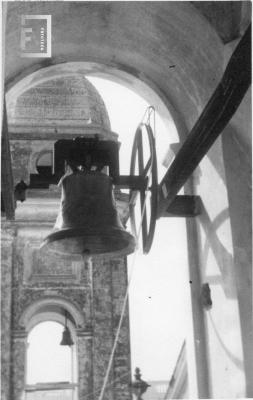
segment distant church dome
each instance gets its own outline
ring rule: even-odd
[[[60,132],[64,132],[78,129],[82,133],[89,133],[89,130],[98,127],[110,132],[110,120],[103,100],[94,86],[82,75],[73,75],[51,79],[34,86],[23,93],[10,106],[8,110],[8,117],[9,123],[16,126],[33,127],[44,131],[48,128],[53,128]]]

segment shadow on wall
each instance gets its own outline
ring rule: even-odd
[[[244,366],[242,361],[237,357],[233,355],[222,339],[218,331],[218,329],[216,326],[211,312],[208,313],[208,318],[210,322],[217,339],[221,346],[224,351],[228,357],[236,366],[238,368],[243,371],[244,371]]]
[[[252,349],[253,337],[252,304],[252,264],[252,152],[251,146],[242,140],[242,134],[230,124],[226,128],[222,136],[223,152],[225,170],[226,176],[230,218],[231,223],[234,254],[235,271],[239,305],[241,325],[242,329],[244,358],[246,378],[246,391],[247,397],[253,397],[253,382],[252,378],[253,362],[253,353]],[[245,118],[244,113],[240,121],[243,122]],[[249,137],[251,137],[251,129],[248,130]]]
[[[234,298],[236,294],[234,281],[232,273],[233,268],[232,267],[234,263],[233,256],[226,248],[221,241],[218,236],[217,231],[220,226],[229,218],[229,214],[228,209],[225,209],[216,216],[212,222],[210,218],[204,205],[202,200],[200,200],[201,212],[199,219],[206,236],[206,240],[203,247],[202,258],[203,273],[204,275],[207,265],[209,252],[212,250],[216,261],[218,266],[220,270],[220,275],[208,277],[209,284],[217,285],[221,284],[224,290],[225,294],[228,298]]]

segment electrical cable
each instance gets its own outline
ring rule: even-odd
[[[126,308],[130,286],[132,280],[135,262],[138,248],[136,248],[133,257],[130,269],[130,271],[128,283],[125,296],[124,299],[120,318],[116,333],[114,342],[109,360],[107,369],[103,384],[101,390],[98,400],[103,400],[104,394],[109,376],[116,348],[119,338],[121,328]],[[146,202],[148,195],[148,191],[146,191],[141,218],[140,225],[137,234],[137,243],[138,243],[141,231],[142,223],[144,217],[146,206]],[[151,175],[151,171],[149,172],[147,189],[149,187],[149,183]],[[153,161],[153,157],[151,160],[151,166],[150,171],[152,170]],[[152,105],[150,108],[152,107],[154,109]]]

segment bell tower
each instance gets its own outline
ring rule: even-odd
[[[2,345],[5,349],[2,364],[3,400],[15,400],[39,398],[42,388],[39,382],[32,387],[27,382],[26,370],[27,350],[27,337],[32,328],[42,321],[59,321],[64,329],[67,314],[76,353],[77,371],[76,381],[69,386],[67,381],[62,387],[44,383],[43,390],[51,391],[71,389],[75,400],[88,399],[97,399],[102,388],[111,353],[127,287],[127,257],[119,252],[109,258],[102,255],[66,254],[49,251],[46,245],[41,249],[42,241],[51,233],[58,214],[60,201],[60,191],[55,182],[48,182],[57,169],[54,160],[55,143],[80,136],[105,143],[111,140],[117,147],[117,135],[111,131],[108,115],[102,99],[94,87],[81,74],[48,79],[47,81],[35,83],[13,101],[8,110],[8,124],[11,129],[10,143],[12,156],[15,192],[17,208],[14,221],[2,219]],[[129,384],[131,379],[130,362],[130,346],[128,313],[126,310],[103,399],[110,400],[131,400]],[[125,195],[119,191],[115,193],[115,204],[123,226],[128,215],[128,203]]]

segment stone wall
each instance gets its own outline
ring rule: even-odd
[[[3,224],[2,245],[2,349],[2,399],[7,400],[22,400],[25,388],[27,335],[32,327],[38,323],[46,320],[47,313],[53,316],[52,312],[61,314],[63,324],[65,304],[69,313],[73,308],[80,317],[78,321],[74,313],[71,317],[75,324],[77,346],[79,399],[84,399],[87,395],[91,399],[96,398],[101,390],[113,344],[115,331],[118,323],[127,282],[126,260],[122,259],[90,261],[79,258],[73,259],[62,259],[59,255],[50,256],[46,249],[39,250],[39,245],[41,241],[41,230],[40,225],[16,222]],[[130,381],[130,361],[128,313],[127,310],[105,395],[106,400],[127,399],[131,398],[128,385]],[[16,231],[15,242],[13,239]]]
[[[93,318],[94,340],[93,347],[94,351],[93,355],[94,371],[94,388],[95,398],[99,395],[104,382],[104,378],[108,365],[122,310],[123,302],[127,286],[127,280],[126,261],[123,257],[111,260],[94,260],[93,269]],[[107,386],[106,386],[104,399],[108,400],[127,399],[131,399],[129,384],[131,380],[130,369],[130,353],[128,309],[126,311],[110,372]]]
[[[236,268],[232,236],[231,224],[232,210],[229,206],[227,187],[229,186],[226,180],[224,169],[221,140],[219,138],[211,149],[213,159],[217,160],[214,168],[206,156],[200,164],[202,174],[197,191],[203,201],[202,212],[197,220],[199,240],[197,252],[198,251],[200,284],[196,291],[196,299],[203,315],[205,331],[205,338],[207,369],[205,376],[209,383],[209,396],[213,398],[240,397],[245,397],[246,393],[244,361],[242,343],[242,331],[240,321],[239,303],[235,272]],[[201,289],[204,282],[209,284],[212,303],[212,307],[206,307],[201,298]],[[190,267],[196,270],[196,264]]]
[[[2,248],[1,255],[1,378],[1,396],[2,400],[8,400],[10,395],[10,378],[11,356],[11,316],[12,294],[12,247],[16,229],[10,226],[6,226],[1,233]]]

